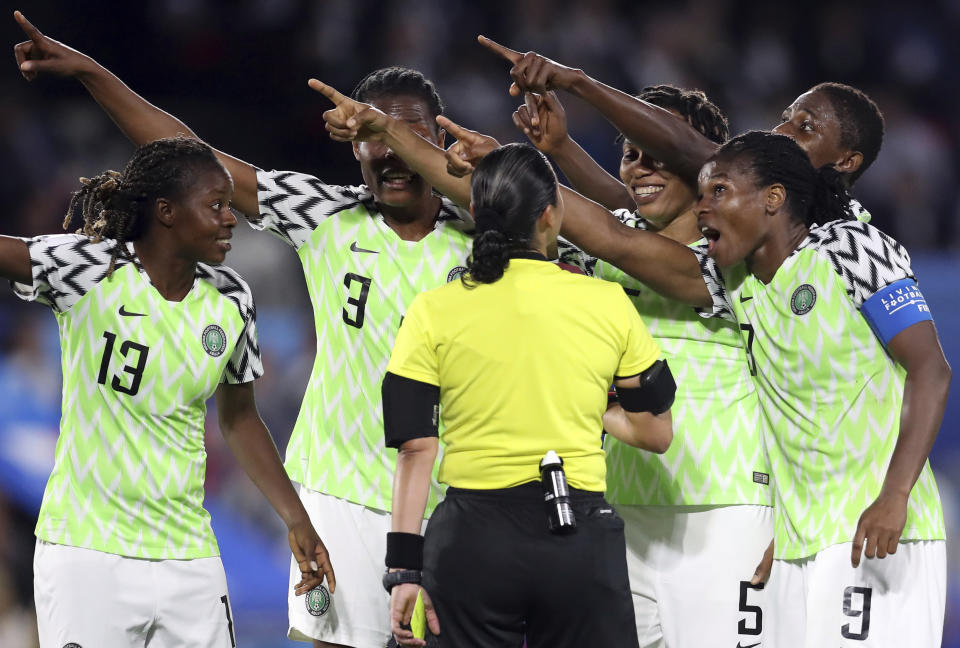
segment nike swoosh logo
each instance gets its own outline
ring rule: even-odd
[[[739,297],[740,303],[744,303],[748,301],[753,299],[753,296],[742,296],[742,295]],[[749,646],[745,646],[743,647],[738,647],[741,648],[752,648]],[[758,644],[753,644],[753,646],[760,645]]]
[[[120,306],[119,313],[121,316],[130,317],[143,317],[147,315],[143,313],[138,313],[127,311],[123,305]]]
[[[740,644],[738,640],[737,648],[753,648],[760,645],[760,642],[754,643],[755,644],[750,644],[745,646]]]
[[[370,250],[359,247],[356,241],[351,244],[350,249],[353,252],[374,254],[378,254],[379,252],[374,250]]]

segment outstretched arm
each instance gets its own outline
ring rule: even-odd
[[[555,161],[575,189],[580,193],[612,210],[621,209],[635,209],[635,204],[630,194],[621,181],[604,170],[568,133],[565,112],[562,105],[552,90],[543,95],[536,95],[533,100],[540,111],[531,113],[528,105],[530,97],[513,113],[514,124],[527,135],[533,145]],[[537,128],[532,125],[531,120],[536,115],[539,124]]]
[[[9,280],[28,285],[33,284],[31,262],[29,252],[25,242],[14,237],[0,236],[0,277]]]
[[[509,61],[513,66],[510,71],[513,82],[509,92],[516,96],[525,91],[541,94],[552,89],[566,90],[590,103],[631,141],[655,158],[662,161],[669,169],[694,183],[701,166],[717,148],[716,144],[701,134],[683,120],[664,109],[631,96],[594,79],[581,70],[567,67],[533,52],[521,53],[479,35],[478,41],[493,52]],[[535,118],[531,122],[535,129],[539,124]]]
[[[704,309],[712,305],[712,298],[703,278],[698,258],[692,250],[677,242],[655,233],[630,227],[620,222],[610,211],[565,186],[561,190],[565,205],[561,234],[572,243],[590,255],[608,262],[666,297]]]
[[[335,590],[336,579],[326,548],[316,532],[282,465],[275,445],[257,410],[252,383],[237,384],[221,384],[216,391],[217,412],[222,433],[237,461],[288,527],[288,541],[303,576],[295,591],[298,596],[319,585],[325,576],[331,593]]]
[[[40,74],[50,74],[75,78],[81,82],[91,95],[130,140],[138,146],[163,138],[181,135],[196,137],[192,130],[175,117],[151,104],[134,92],[108,70],[86,55],[44,35],[18,11],[13,16],[29,39],[14,46],[16,59],[24,79],[31,81]],[[215,151],[220,160],[232,175],[235,187],[233,202],[238,209],[250,218],[257,218],[259,214],[257,195],[256,169],[252,165],[219,151]]]
[[[921,321],[903,330],[892,339],[887,347],[888,352],[906,371],[898,436],[880,493],[877,498],[861,515],[853,542],[851,560],[854,567],[859,565],[862,553],[869,558],[883,558],[888,554],[895,553],[906,522],[907,505],[910,494],[926,462],[939,430],[946,404],[952,372],[944,356],[933,321]]]

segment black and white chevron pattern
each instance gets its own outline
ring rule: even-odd
[[[197,264],[197,277],[210,283],[225,297],[236,306],[245,324],[226,369],[222,382],[237,384],[251,382],[264,374],[256,330],[256,309],[252,292],[247,284],[236,271],[225,266],[211,266],[204,264]]]
[[[910,264],[910,257],[905,248],[896,241],[868,223],[850,220],[838,220],[811,228],[808,236],[793,254],[811,246],[827,256],[838,274],[843,278],[847,292],[858,309],[870,297],[883,287],[902,279],[914,277]]]
[[[33,285],[14,284],[17,294],[27,300],[35,300],[58,312],[66,312],[91,289],[106,277],[116,242],[108,239],[94,244],[86,235],[73,234],[42,235],[24,240],[27,245],[31,260],[33,276]],[[116,259],[115,271],[130,262],[122,256]]]
[[[256,228],[271,232],[295,248],[300,248],[316,227],[325,220],[338,213],[363,204],[373,211],[373,195],[366,186],[346,186],[328,185],[311,175],[287,171],[261,171],[257,172],[260,219],[251,223]]]
[[[730,305],[729,297],[721,270],[716,263],[708,254],[708,246],[705,242],[698,245],[691,245],[690,248],[697,256],[703,279],[711,295],[713,302],[712,308],[706,309],[694,309],[704,317],[719,317],[726,320],[736,322],[736,317]]]
[[[257,171],[260,220],[251,223],[256,228],[271,232],[295,248],[299,248],[323,221],[339,213],[363,205],[372,214],[378,213],[372,191],[365,185],[350,186],[328,185],[311,175],[287,171],[261,171]],[[441,208],[434,227],[452,226],[469,233],[473,227],[472,219],[467,211],[459,207],[447,198],[441,196]]]

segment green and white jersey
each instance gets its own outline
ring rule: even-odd
[[[607,453],[607,499],[615,505],[656,505],[679,506],[748,504],[771,505],[770,468],[764,449],[758,398],[749,372],[746,354],[736,325],[721,318],[704,319],[690,306],[663,297],[609,263],[599,260],[576,263],[592,270],[595,276],[621,285],[657,342],[677,381],[677,392],[672,409],[674,438],[667,452],[660,455],[639,450],[608,436],[605,442]],[[614,213],[625,225],[647,230],[647,222],[628,210],[619,210]],[[695,248],[706,244],[700,241],[689,246]],[[570,259],[568,247],[562,258]]]
[[[401,319],[415,295],[460,277],[473,242],[463,231],[470,224],[469,215],[444,198],[433,232],[417,242],[404,241],[384,221],[367,186],[329,186],[312,176],[290,172],[257,172],[261,218],[250,225],[274,234],[298,250],[314,311],[318,352],[294,430],[287,448],[285,465],[291,478],[311,489],[381,510],[390,511],[396,452],[385,449],[380,388]],[[434,473],[428,512],[433,509],[441,492]]]
[[[762,283],[741,265],[721,275],[711,258],[700,256],[705,280],[714,298],[714,314],[733,311],[749,352],[764,416],[773,436],[768,445],[775,485],[775,535],[777,559],[806,558],[829,546],[853,540],[859,516],[878,496],[898,436],[905,371],[888,355],[859,309],[867,299],[890,284],[913,277],[908,253],[898,243],[865,222],[843,220],[813,227],[798,248],[786,259],[769,284]],[[945,533],[938,490],[927,462],[910,497],[903,539],[943,539]]]
[[[130,557],[153,559],[188,559],[220,555],[207,512],[203,508],[205,465],[204,426],[206,402],[220,383],[247,383],[263,374],[256,338],[254,304],[249,288],[232,269],[198,264],[194,284],[182,302],[167,302],[153,286],[138,260],[117,259],[115,271],[107,277],[114,241],[91,242],[86,236],[66,234],[26,239],[32,263],[33,283],[13,285],[19,297],[48,305],[54,312],[59,325],[63,380],[61,421],[54,468],[45,489],[36,530],[38,539]]]

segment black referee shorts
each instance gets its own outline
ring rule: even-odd
[[[528,648],[552,648],[593,646],[634,648],[638,646],[633,604],[628,580],[623,521],[600,493],[571,489],[571,500],[577,523],[577,532],[562,537],[549,532],[541,485],[536,482],[509,489],[493,490],[470,490],[451,488],[430,519],[425,534],[423,584],[434,602],[440,623],[440,645],[444,648],[519,648],[526,636]]]

